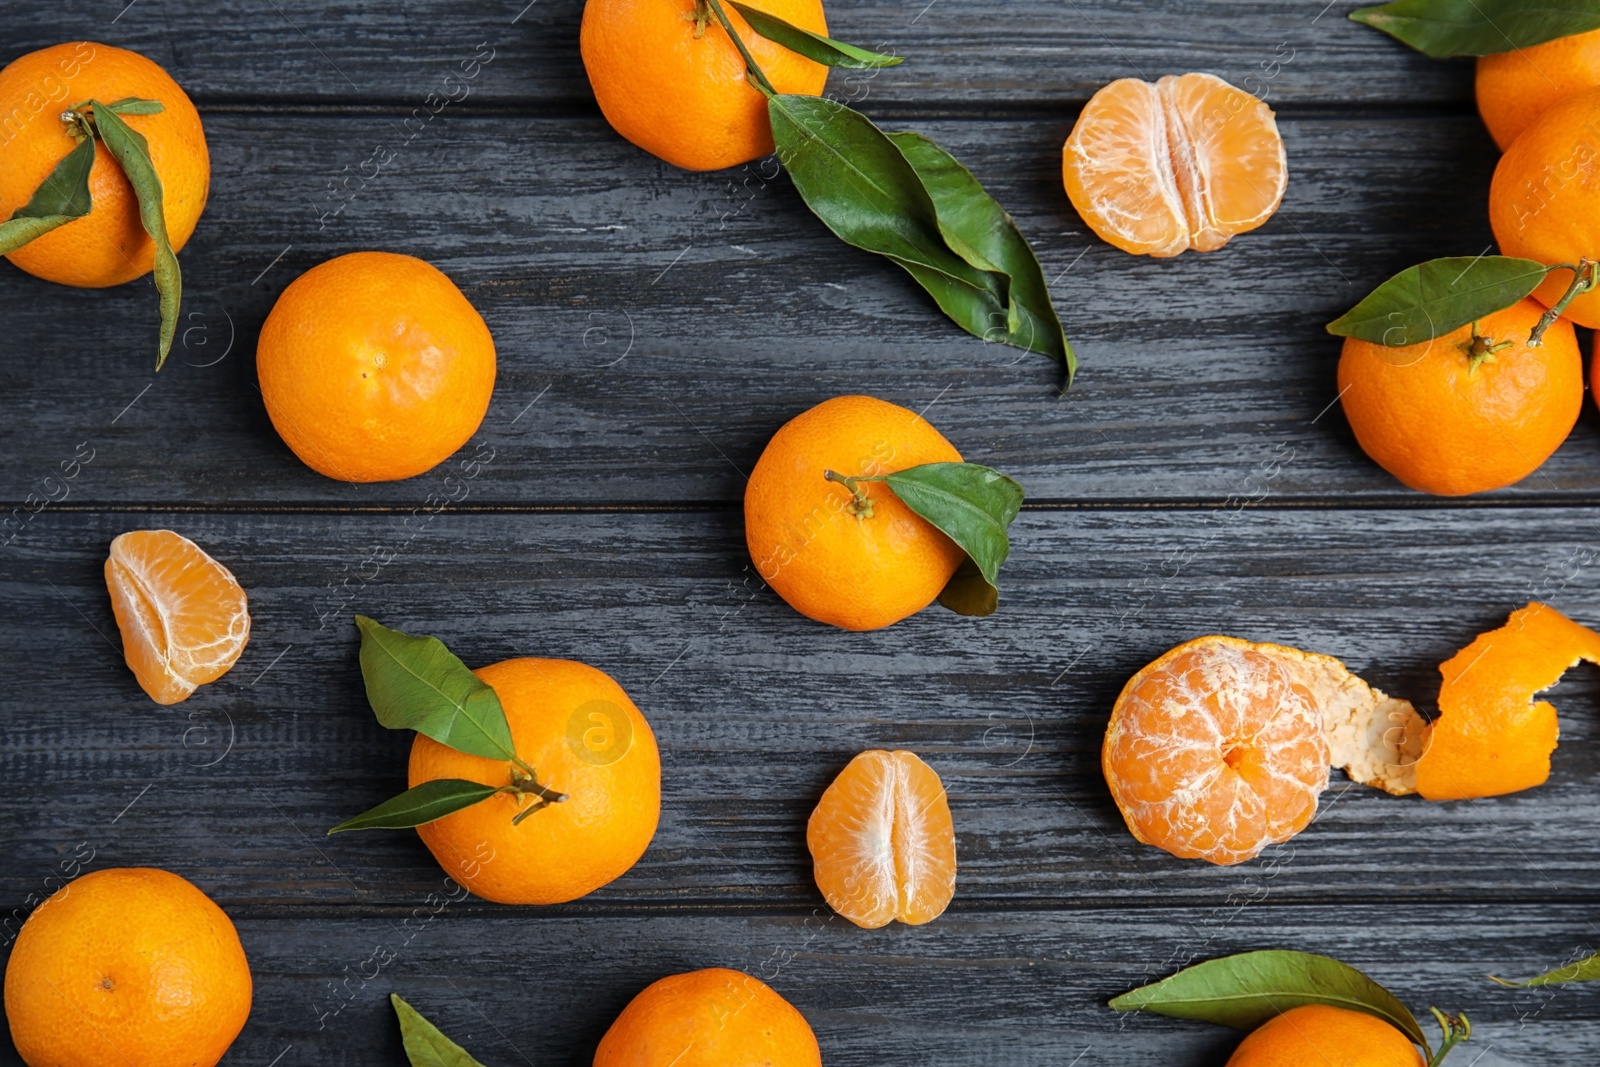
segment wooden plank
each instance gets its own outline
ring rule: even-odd
[[[925,927],[861,931],[823,912],[569,916],[528,909],[500,909],[491,916],[458,915],[443,884],[388,914],[360,918],[323,915],[252,916],[204,881],[234,913],[255,979],[253,1014],[226,1063],[348,1066],[404,1063],[387,994],[397,991],[488,1064],[588,1064],[602,1034],[633,995],[659,976],[710,966],[728,966],[765,979],[808,1016],[829,1067],[912,1065],[1055,1067],[1066,1064],[1143,1067],[1221,1063],[1239,1036],[1223,1028],[1109,1011],[1107,998],[1199,959],[1263,947],[1295,948],[1340,956],[1392,988],[1436,1034],[1427,1005],[1468,1011],[1475,1039],[1455,1055],[1480,1067],[1590,1062],[1600,1047],[1600,997],[1591,986],[1516,992],[1492,985],[1485,973],[1525,976],[1559,964],[1595,937],[1590,908],[1479,906],[1401,910],[1386,906],[1283,908],[1264,900],[1229,912],[1177,908],[949,914]],[[0,1052],[0,1065],[21,1062]]]
[[[55,499],[95,503],[314,503],[414,505],[438,490],[447,469],[402,485],[351,486],[327,480],[298,464],[272,432],[254,384],[254,336],[282,286],[316,262],[348,250],[377,246],[426,256],[455,277],[489,320],[502,356],[497,393],[477,442],[495,455],[469,502],[496,505],[734,501],[765,440],[790,416],[831,395],[862,391],[922,410],[971,458],[1009,471],[1039,500],[1110,502],[1258,500],[1422,501],[1361,456],[1335,404],[1338,345],[1321,327],[1395,269],[1438,254],[1475,254],[1490,246],[1482,210],[1492,159],[1475,120],[1326,120],[1285,122],[1294,178],[1283,211],[1265,228],[1215,254],[1162,262],[1127,256],[1089,237],[1063,195],[1056,168],[1067,120],[917,123],[971,163],[1034,238],[1084,366],[1076,389],[1059,401],[1054,363],[979,342],[947,323],[895,267],[834,241],[784,183],[690,175],[656,166],[605,133],[598,119],[443,118],[335,216],[325,188],[343,167],[356,174],[388,129],[366,119],[232,114],[210,124],[216,160],[213,204],[186,254],[186,319],[170,369],[152,378],[156,302],[148,280],[108,292],[63,289],[6,268],[0,281],[0,454],[27,458],[0,470],[0,500]],[[1566,447],[1537,474],[1500,499],[1595,501],[1600,421],[1591,407]],[[46,481],[83,446],[94,458],[70,484]]]
[[[353,612],[440,636],[472,665],[529,653],[585,660],[613,674],[651,719],[664,751],[664,815],[653,847],[631,874],[592,897],[590,904],[812,905],[818,902],[803,841],[804,822],[825,784],[856,751],[879,746],[916,749],[945,777],[960,834],[960,905],[1096,906],[1107,899],[1215,906],[1268,885],[1281,902],[1596,901],[1600,812],[1591,801],[1600,764],[1593,710],[1600,695],[1596,671],[1576,671],[1550,697],[1564,713],[1553,778],[1545,788],[1498,800],[1439,806],[1334,783],[1317,823],[1267,861],[1229,869],[1176,860],[1132,841],[1111,804],[1099,770],[1099,743],[1114,696],[1136,669],[1178,642],[1215,630],[1337,655],[1377,685],[1428,706],[1437,690],[1436,665],[1530,598],[1546,599],[1581,620],[1600,623],[1592,509],[1026,512],[1018,522],[1000,615],[984,622],[933,610],[877,634],[843,634],[802,619],[750,575],[737,513],[379,515],[44,512],[0,560],[0,594],[14,622],[0,652],[1,818],[12,829],[0,900],[22,900],[45,870],[86,839],[112,864],[178,862],[236,899],[284,905],[384,907],[417,899],[440,875],[429,854],[410,833],[322,836],[322,830],[400,790],[409,738],[377,728],[360,690]],[[253,640],[231,675],[170,710],[149,704],[121,664],[100,571],[107,541],[125,528],[173,525],[232,567],[251,594]]]
[[[1432,62],[1343,17],[1348,7],[1329,8],[1324,0],[1168,3],[1156,14],[1149,3],[1121,0],[1086,5],[1070,0],[997,0],[965,4],[859,0],[830,6],[830,27],[841,38],[906,55],[906,64],[874,76],[835,72],[830,89],[845,100],[864,100],[874,107],[993,108],[1010,104],[1057,108],[1079,103],[1111,79],[1207,69],[1280,103],[1465,103],[1471,100],[1471,64]],[[73,2],[18,11],[8,27],[6,58],[58,42],[69,32],[142,52],[164,65],[202,106],[281,98],[341,105],[378,102],[420,107],[430,91],[460,97],[463,83],[443,81],[487,44],[494,59],[464,84],[470,91],[462,106],[593,108],[578,50],[579,0],[419,0],[398,10],[365,0],[281,0],[265,7],[216,8],[189,0],[137,0],[125,7]],[[177,29],[199,23],[203,35]]]

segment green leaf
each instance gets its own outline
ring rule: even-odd
[[[1550,268],[1531,260],[1500,256],[1438,258],[1407,269],[1384,282],[1350,311],[1327,326],[1327,332],[1393,347],[1417,344],[1446,335],[1485,316],[1511,306],[1531,294],[1544,279]]]
[[[1396,0],[1392,3],[1358,9],[1349,15],[1352,20],[1369,25],[1434,58],[1483,55],[1511,51],[1600,28],[1600,0]]]
[[[380,724],[390,729],[412,729],[459,751],[491,759],[510,760],[516,758],[510,731],[499,697],[436,638],[412,636],[383,626],[366,616],[355,617],[362,634],[360,661],[368,697]]]
[[[129,115],[144,116],[158,114],[164,112],[164,107],[159,101],[132,97],[125,97],[104,106],[119,115]]]
[[[499,792],[498,788],[463,779],[438,779],[422,783],[330,829],[327,834],[355,830],[412,828],[431,822],[472,806]]]
[[[991,197],[969,170],[931,139],[915,132],[894,132],[887,135],[913,167],[935,205],[938,223],[948,246],[975,268],[1002,273],[1009,279],[1006,323],[992,323],[989,338],[1054,358],[1066,366],[1069,386],[1076,369],[1076,358],[1055,310],[1037,257],[1009,214]]]
[[[1166,979],[1112,999],[1109,1006],[1118,1011],[1147,1011],[1182,1019],[1211,1022],[1247,1031],[1294,1007],[1311,1004],[1329,1005],[1369,1013],[1397,1027],[1414,1043],[1432,1052],[1416,1018],[1394,995],[1355,968],[1329,957],[1285,950],[1268,950],[1235,955],[1191,966]]]
[[[160,299],[161,323],[158,356],[155,368],[159,371],[169,352],[175,334],[181,297],[181,273],[167,233],[164,215],[162,185],[150,159],[147,141],[143,135],[129,127],[111,107],[91,100],[95,129],[109,152],[115,157],[134,190],[139,204],[141,223],[155,244],[154,278]]]
[[[1515,988],[1523,988],[1600,980],[1600,955],[1591,955],[1544,974],[1522,981],[1508,981],[1491,976],[1492,980],[1502,985]]]
[[[1008,527],[1017,515],[1025,495],[1019,483],[988,467],[966,463],[933,463],[886,475],[883,480],[908,507],[942,531],[967,553],[987,585],[996,586],[998,571],[1009,554]]]
[[[787,49],[814,61],[832,67],[859,69],[884,68],[900,64],[904,58],[874,52],[832,39],[795,26],[775,16],[735,0],[728,0],[729,5],[737,10],[758,34],[781,45]]]
[[[970,557],[965,559],[939,595],[938,602],[943,606],[959,614],[972,617],[984,617],[994,614],[998,608],[998,589],[987,581]]]
[[[0,255],[8,254],[47,232],[88,214],[93,209],[89,180],[96,153],[95,139],[86,137],[54,167],[26,204],[16,210],[8,220],[0,224]]]
[[[481,1063],[445,1035],[397,994],[391,994],[391,1001],[399,1020],[404,1050],[412,1067],[485,1067]]]

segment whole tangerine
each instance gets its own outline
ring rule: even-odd
[[[287,445],[307,466],[329,477],[352,482],[400,480],[424,473],[450,457],[476,433],[488,408],[497,372],[494,341],[480,314],[445,274],[421,259],[394,253],[369,251],[346,254],[313,267],[292,282],[279,297],[260,332],[256,370],[269,418]]]
[[[620,135],[642,149],[680,168],[699,171],[729,168],[766,156],[775,149],[764,95],[748,82],[746,63],[705,0],[587,0],[582,17],[579,48],[595,97],[607,121]],[[725,6],[730,23],[777,92],[818,96],[826,83],[827,68],[755,33],[736,10]],[[754,0],[748,5],[818,35],[828,33],[821,0]]]
[[[1502,151],[1508,149],[1518,136],[1553,106],[1581,92],[1600,86],[1600,29],[1526,47],[1480,57],[1476,64],[1475,92],[1478,109],[1495,142]]]
[[[1441,338],[1411,346],[1391,347],[1347,337],[1338,368],[1338,385],[1345,414],[1362,449],[1383,468],[1414,490],[1449,496],[1479,493],[1514,484],[1536,471],[1565,441],[1581,413],[1584,385],[1583,360],[1572,324],[1559,318],[1545,333],[1538,348],[1527,344],[1545,308],[1530,298]]]
[[[884,483],[857,482],[862,502],[844,484],[828,476],[874,477],[929,463],[962,461],[956,449],[917,413],[870,396],[847,396],[830,399],[793,418],[772,437],[749,477],[744,500],[746,542],[761,578],[798,611],[813,619],[849,630],[871,630],[887,626],[925,608],[935,600],[967,556],[950,538],[910,509]]]
[[[772,988],[749,974],[722,968],[712,968],[665,977],[648,986],[631,1001],[602,1038],[593,1060],[594,1067],[734,1067],[821,1067],[821,1054],[816,1038],[803,1015]]]
[[[92,99],[108,104],[127,97],[158,101],[164,110],[150,115],[122,114],[123,122],[146,139],[150,158],[162,187],[163,214],[172,249],[180,250],[191,236],[207,202],[210,177],[209,155],[198,111],[180,86],[157,64],[136,52],[92,42],[68,42],[23,55],[0,71],[0,147],[6,163],[0,170],[0,219],[24,206],[57,165],[78,145],[62,113]],[[140,277],[154,269],[155,244],[141,223],[137,196],[121,166],[101,145],[88,179],[93,207],[88,214],[36,238],[7,255],[18,268],[49,281],[84,288],[112,287]]]
[[[536,809],[530,796],[501,794],[417,828],[419,835],[448,875],[484,899],[510,904],[555,904],[577,899],[619,878],[640,859],[655,834],[660,814],[660,758],[656,740],[647,721],[617,682],[594,667],[568,660],[518,658],[481,668],[473,673],[495,690],[506,716],[517,755],[534,771],[538,785],[565,798]],[[514,764],[462,753],[418,733],[409,760],[409,787],[437,779],[463,779],[494,786],[514,785],[523,773]]]
[[[1365,1012],[1317,1004],[1294,1007],[1266,1022],[1246,1036],[1227,1062],[1227,1067],[1377,1067],[1424,1067],[1420,1052],[1402,1032],[1384,1020]]]
[[[56,892],[28,918],[18,936],[5,972],[4,1008],[17,1051],[30,1067],[214,1067],[237,1037],[251,1011],[252,979],[236,930],[226,914],[198,888],[175,873],[149,868],[122,868],[86,873]]]

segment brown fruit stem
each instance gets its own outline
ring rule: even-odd
[[[767,78],[730,22],[719,0],[696,0],[696,20],[707,7],[713,12],[737,48],[745,62],[751,84],[769,98],[779,94]]]
[[[532,767],[519,758],[513,757],[514,766],[511,772],[511,783],[500,790],[517,799],[520,805],[524,797],[537,797],[532,804],[521,808],[512,820],[513,826],[518,825],[530,815],[554,803],[564,802],[568,795],[550,789],[538,782],[536,773]]]
[[[1469,360],[1469,376],[1475,373],[1481,363],[1494,362],[1497,353],[1512,345],[1513,341],[1507,340],[1498,342],[1479,333],[1477,322],[1472,325],[1471,337],[1459,346]]]
[[[1574,272],[1573,281],[1562,298],[1539,319],[1530,336],[1528,347],[1540,347],[1544,334],[1564,312],[1573,300],[1600,285],[1600,261],[1593,261],[1584,256],[1576,265],[1562,263],[1550,269],[1568,269]]]
[[[1443,1033],[1441,1044],[1428,1063],[1428,1067],[1438,1067],[1454,1047],[1470,1038],[1471,1034],[1471,1024],[1465,1013],[1455,1014],[1446,1013],[1435,1007],[1429,1007],[1432,1013],[1438,1021]]]
[[[873,505],[871,500],[860,487],[858,483],[883,482],[887,479],[882,476],[842,476],[828,468],[824,470],[824,480],[844,485],[852,493],[851,511],[859,520],[873,518]]]

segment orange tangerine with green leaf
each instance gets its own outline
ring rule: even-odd
[[[760,577],[797,610],[815,620],[849,630],[871,630],[891,625],[929,606],[935,599],[964,614],[989,615],[998,604],[997,575],[1011,548],[1007,532],[1023,501],[1021,486],[993,469],[963,462],[960,452],[918,413],[870,396],[845,396],[827,400],[790,420],[771,438],[748,479],[744,501],[746,540]]]
[[[182,283],[175,255],[191,237],[208,198],[210,175],[208,148],[198,113],[185,92],[160,66],[135,52],[94,42],[69,42],[26,54],[0,70],[0,115],[8,116],[4,129],[5,164],[0,173],[0,249],[17,267],[49,281],[89,288],[119,285],[154,271],[161,299],[162,325],[157,366],[166,357],[175,331]]]
[[[415,828],[446,873],[474,894],[503,904],[555,904],[577,899],[619,878],[640,859],[654,836],[660,814],[660,755],[651,727],[619,685],[602,671],[573,661],[519,657],[471,672],[436,638],[411,636],[358,616],[362,639],[360,658],[369,701],[382,726],[415,730],[406,792],[328,831]]]

